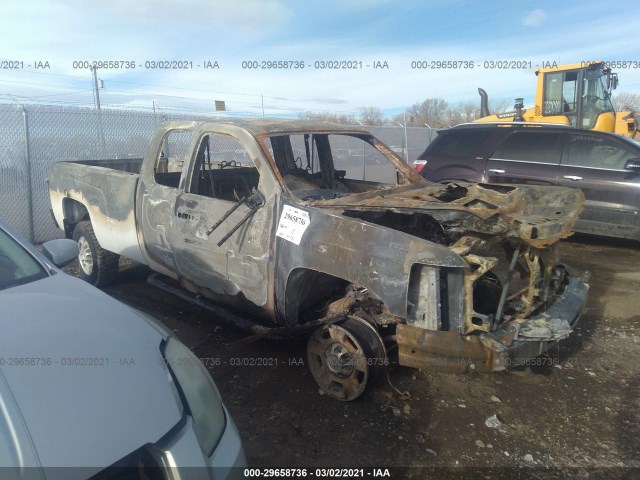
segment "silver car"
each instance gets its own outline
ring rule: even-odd
[[[217,387],[206,369],[194,354],[166,329],[150,317],[115,300],[85,282],[63,273],[59,268],[77,256],[77,245],[71,240],[61,239],[45,243],[41,254],[4,224],[0,222],[0,415],[0,470],[4,478],[121,478],[225,478],[241,474],[246,462],[237,430],[222,402]]]

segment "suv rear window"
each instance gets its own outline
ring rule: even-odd
[[[560,159],[560,150],[558,147],[560,133],[540,132],[516,132],[508,137],[496,150],[492,157],[496,159],[515,160],[539,163],[549,163],[558,164]]]
[[[465,157],[474,154],[476,151],[494,132],[488,130],[476,131],[462,130],[460,131],[452,131],[442,134],[436,141],[433,147],[429,152],[430,155],[436,155],[460,157]]]
[[[563,161],[566,165],[617,170],[623,170],[626,162],[630,159],[638,156],[635,152],[630,149],[625,148],[610,140],[597,135],[579,134],[574,135],[570,135],[566,144],[563,156]]]

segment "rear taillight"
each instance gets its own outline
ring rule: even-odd
[[[420,173],[423,169],[427,162],[426,160],[415,160],[413,164],[413,169],[418,173]]]

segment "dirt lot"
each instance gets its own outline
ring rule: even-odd
[[[356,402],[344,403],[320,395],[306,365],[306,341],[248,340],[247,335],[191,305],[166,294],[144,283],[150,271],[140,265],[126,265],[117,284],[106,292],[161,319],[200,357],[208,360],[211,371],[238,426],[251,467],[413,467],[391,471],[392,477],[424,478],[427,472],[441,478],[475,477],[482,478],[639,478],[640,470],[640,252],[639,244],[578,237],[564,243],[561,250],[565,262],[592,273],[588,308],[575,335],[533,365],[502,373],[461,375],[437,374],[395,366],[390,367],[390,381],[397,390],[386,383],[368,391]]]

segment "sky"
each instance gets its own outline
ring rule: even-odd
[[[637,62],[616,69],[620,82],[617,92],[640,93],[640,50],[637,45],[637,20],[633,14],[635,4],[624,0],[607,9],[601,1],[488,1],[340,0],[237,0],[233,2],[218,0],[106,0],[98,3],[75,0],[5,0],[0,18],[0,102],[94,105],[92,73],[86,67],[89,62],[119,62],[120,69],[98,64],[99,94],[102,107],[202,113],[214,112],[214,100],[224,101],[228,114],[244,116],[294,116],[307,111],[357,115],[362,106],[376,106],[390,117],[429,97],[443,98],[451,104],[480,101],[476,88],[483,87],[493,102],[523,97],[526,105],[532,105],[536,86],[535,70],[541,66],[595,60]],[[289,68],[276,68],[283,61]],[[329,68],[337,66],[354,67],[349,69]],[[521,68],[497,68],[504,65]]]

